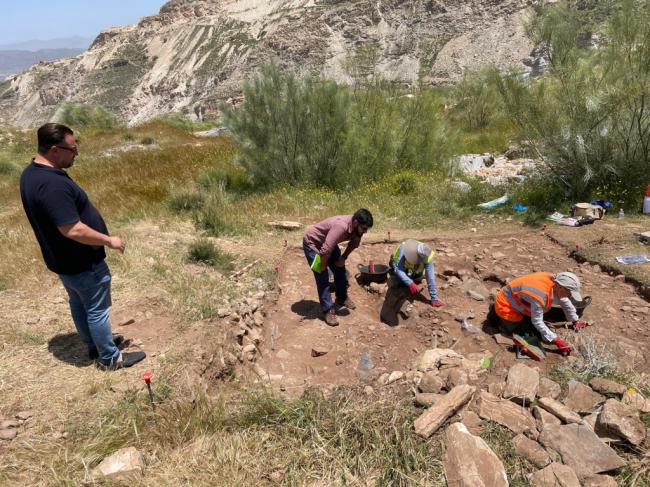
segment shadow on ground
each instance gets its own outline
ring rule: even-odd
[[[93,361],[88,358],[86,347],[80,339],[77,333],[73,333],[58,334],[48,341],[48,351],[58,359],[69,364],[79,367],[86,367],[92,365]]]

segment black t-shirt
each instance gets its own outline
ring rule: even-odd
[[[89,200],[86,194],[63,170],[39,164],[32,161],[22,173],[20,181],[20,189],[23,206],[39,244],[47,267],[55,273],[67,275],[80,273],[89,270],[93,264],[105,259],[104,246],[99,246],[82,244],[66,237],[58,230],[59,226],[80,221],[95,230],[108,235],[106,224],[98,211]]]

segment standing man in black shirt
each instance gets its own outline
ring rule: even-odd
[[[23,206],[41,249],[46,266],[58,275],[68,293],[72,317],[78,333],[88,350],[89,358],[96,359],[103,368],[113,370],[130,366],[144,359],[146,355],[142,352],[122,353],[118,347],[123,338],[119,336],[113,337],[109,316],[111,305],[110,281],[111,275],[105,260],[104,246],[124,252],[126,243],[121,238],[109,236],[105,222],[86,194],[64,171],[73,165],[78,149],[73,131],[64,125],[48,123],[38,129],[38,154],[23,172],[20,181],[20,189]]]

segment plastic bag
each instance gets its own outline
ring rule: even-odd
[[[479,328],[474,325],[473,325],[466,320],[468,319],[463,319],[461,326],[462,329],[470,333],[477,333],[481,331]]]

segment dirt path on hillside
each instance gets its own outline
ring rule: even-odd
[[[281,264],[278,280],[280,292],[278,302],[268,308],[265,344],[259,362],[276,384],[289,392],[313,385],[347,385],[359,382],[356,371],[361,355],[366,351],[375,366],[375,372],[408,371],[417,354],[433,346],[450,347],[464,355],[475,353],[494,356],[491,372],[498,376],[516,360],[506,344],[497,344],[491,330],[485,324],[489,301],[478,301],[468,295],[467,288],[479,283],[494,294],[506,278],[542,270],[551,272],[574,271],[583,282],[583,294],[593,297],[593,304],[585,310],[584,318],[595,324],[579,335],[559,325],[558,332],[575,345],[591,335],[617,355],[621,368],[634,368],[638,371],[650,371],[650,364],[643,358],[650,339],[648,324],[650,304],[637,296],[633,286],[616,280],[596,266],[578,263],[569,256],[566,250],[538,232],[527,231],[498,237],[449,238],[429,241],[438,253],[435,260],[439,293],[446,306],[435,311],[425,302],[414,302],[408,317],[394,327],[381,323],[378,316],[384,297],[368,291],[351,278],[349,294],[357,305],[357,309],[339,317],[339,327],[329,327],[320,319],[315,284],[301,249],[289,249]],[[385,263],[397,243],[364,244],[348,261],[348,270],[353,273],[361,262]],[[549,345],[547,360],[539,364],[544,371],[565,359],[553,351],[556,347]],[[482,329],[477,334],[461,330],[462,318],[469,316],[469,322]],[[312,357],[313,347],[329,349],[324,356]]]

